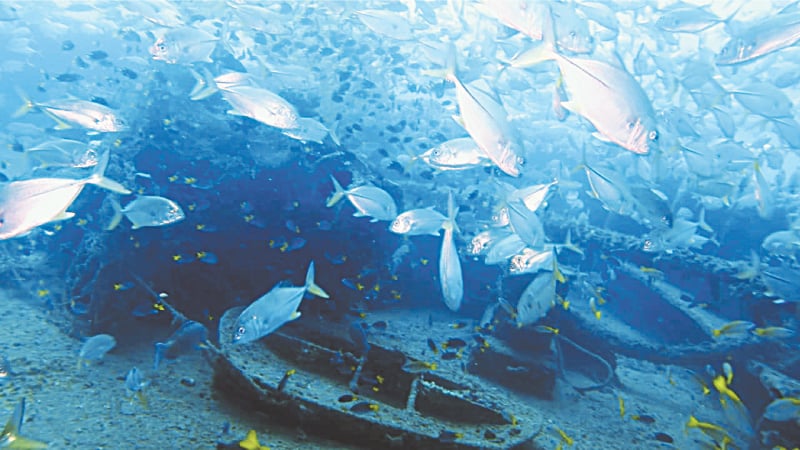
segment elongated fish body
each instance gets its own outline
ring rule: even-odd
[[[717,55],[715,61],[717,65],[731,65],[745,63],[790,46],[800,40],[800,13],[788,13],[771,17],[733,37],[726,43]]]
[[[456,95],[459,108],[464,127],[471,137],[493,163],[506,174],[515,177],[521,175],[519,166],[520,158],[515,150],[517,146],[509,132],[509,125],[504,117],[499,117],[496,108],[489,108],[481,103],[473,92],[463,84],[453,73],[449,73],[446,78],[456,85]]]
[[[150,49],[150,52],[154,60],[164,61],[169,64],[174,64],[179,63],[186,64],[196,62],[212,62],[211,56],[219,39],[215,36],[194,26],[168,30],[163,36],[159,37]]]
[[[659,17],[655,23],[656,27],[662,30],[672,32],[695,33],[705,30],[717,24],[727,21],[702,7],[680,7],[667,12]]]
[[[515,232],[499,240],[492,245],[486,253],[484,263],[488,265],[492,265],[501,263],[507,260],[523,250],[526,246],[526,244]]]
[[[117,132],[126,130],[127,126],[123,120],[119,118],[114,110],[98,103],[82,100],[72,99],[58,100],[47,103],[36,103],[24,97],[24,105],[13,115],[17,117],[22,116],[32,109],[39,109],[57,122],[56,130],[69,129],[73,125],[98,132]]]
[[[444,224],[444,233],[440,252],[439,269],[439,276],[444,300],[447,307],[452,311],[456,311],[460,308],[464,294],[462,270],[457,249],[454,242],[453,232],[455,228],[455,217],[456,211],[454,205],[452,192],[450,192],[448,202],[448,217]]]
[[[521,253],[512,257],[509,268],[509,272],[513,275],[531,273],[535,273],[541,270],[551,270],[553,266],[554,258],[553,250],[551,249],[540,251],[525,248]]]
[[[64,139],[57,139],[44,142],[34,147],[25,150],[25,154],[31,171],[51,169],[68,168],[82,169],[96,166],[99,162],[99,156],[97,145],[100,142],[95,141],[88,143]]]
[[[612,212],[620,214],[628,214],[632,209],[628,202],[628,196],[625,192],[624,184],[620,182],[619,177],[609,171],[603,170],[599,170],[584,163],[585,172],[591,189],[591,195],[602,202],[604,208]]]
[[[22,235],[39,226],[58,220],[72,217],[66,210],[80,193],[87,181],[53,178],[39,178],[41,179],[23,180],[0,184],[0,239],[7,239]]]
[[[388,221],[393,220],[397,217],[397,208],[393,198],[384,190],[374,186],[368,185],[364,185],[350,188],[346,190],[341,186],[335,178],[331,175],[331,179],[334,185],[334,191],[327,201],[326,206],[331,207],[337,203],[340,199],[346,197],[356,210],[353,216],[358,217],[371,217],[371,222],[382,220]]]
[[[411,235],[423,235],[427,234],[439,236],[444,223],[447,219],[445,216],[430,207],[428,208],[415,209],[404,212],[397,216],[390,226],[390,231],[398,234]]]
[[[232,339],[233,343],[240,344],[254,341],[270,334],[287,322],[299,318],[301,313],[297,310],[306,292],[328,299],[328,294],[314,283],[314,265],[312,261],[307,272],[305,285],[301,287],[291,287],[277,286],[256,300],[243,311],[237,319]]]
[[[224,88],[220,88],[223,96],[231,105],[233,109],[229,111],[230,114],[248,117],[267,125],[282,129],[296,129],[301,126],[298,122],[299,116],[294,106],[278,95],[266,89],[248,85],[232,85]]]
[[[545,237],[543,226],[537,215],[524,206],[522,201],[517,200],[508,203],[508,210],[509,223],[512,229],[522,240],[528,246],[532,248],[538,249],[543,246]]]
[[[67,101],[38,105],[38,107],[44,110],[49,114],[70,123],[78,125],[86,129],[102,132],[117,132],[126,130],[127,127],[123,120],[117,117],[116,112],[109,107],[93,102],[81,100],[69,100]]]
[[[491,165],[491,161],[475,142],[471,137],[453,139],[442,143],[430,149],[421,155],[421,158],[432,167],[441,170],[462,170]]]
[[[54,178],[41,178],[4,183],[0,183],[0,240],[12,238],[25,234],[34,228],[52,222],[71,218],[74,214],[66,211],[87,184],[102,184],[101,180],[95,176],[81,180]],[[118,185],[114,190],[120,193],[131,193]]]
[[[638,82],[625,70],[601,61],[585,58],[570,58],[556,54],[556,60],[566,84],[570,100],[562,103],[565,108],[587,119],[605,138],[630,151],[639,154],[647,154],[656,149],[658,145],[658,134],[654,112],[650,101]]]

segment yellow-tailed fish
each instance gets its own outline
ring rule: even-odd
[[[783,327],[773,326],[768,327],[760,328],[753,328],[752,333],[760,337],[780,339],[789,338],[795,335],[795,331],[791,329]]]
[[[727,323],[721,326],[720,328],[712,330],[712,334],[715,338],[723,336],[732,336],[741,335],[746,333],[756,326],[752,322],[741,320],[736,320]]]

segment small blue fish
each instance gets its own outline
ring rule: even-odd
[[[335,265],[339,265],[344,263],[347,259],[347,255],[346,255],[342,253],[335,253],[325,252],[325,257],[331,264]]]
[[[144,303],[136,306],[130,313],[135,317],[144,317],[152,315],[158,314],[160,311],[154,307],[152,303]]]
[[[294,237],[289,241],[288,245],[285,250],[285,252],[291,252],[291,251],[300,249],[304,247],[306,243],[305,239],[301,237]]]
[[[341,281],[342,284],[350,289],[358,291],[359,290],[357,284],[353,281],[347,278],[342,278]]]
[[[290,219],[285,222],[285,225],[286,229],[292,232],[296,233],[300,233],[300,227],[292,220]]]
[[[163,343],[159,342],[155,343],[155,347],[154,370],[158,370],[159,365],[162,359],[175,359],[181,354],[197,348],[202,344],[207,342],[208,331],[206,327],[200,323],[192,320],[188,320],[182,324],[180,328],[171,335],[167,341]]]
[[[212,265],[218,263],[218,259],[215,253],[204,251],[198,251],[195,255],[199,261],[208,264]]]
[[[131,221],[133,230],[143,227],[156,227],[168,225],[181,221],[185,218],[185,214],[179,205],[173,201],[164,197],[152,196],[140,196],[122,208],[118,202],[112,198],[112,205],[114,208],[114,215],[106,230],[113,230],[120,222],[123,216],[128,218]]]

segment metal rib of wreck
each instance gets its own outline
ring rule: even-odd
[[[455,361],[437,361],[438,368],[417,374],[401,369],[407,361],[420,361],[432,359],[424,337],[431,328],[426,315],[403,313],[404,321],[394,316],[388,329],[369,333],[367,357],[362,358],[357,347],[348,337],[347,327],[341,324],[316,322],[310,318],[288,324],[279,331],[249,345],[233,345],[230,336],[241,308],[235,308],[226,312],[220,320],[220,351],[215,358],[215,386],[247,407],[312,433],[351,444],[376,448],[439,449],[508,449],[519,448],[532,440],[541,430],[544,419],[538,411],[532,408],[524,393],[520,395],[476,374],[492,372],[491,367],[506,363],[527,366],[533,375],[526,384],[537,385],[543,396],[548,396],[555,382],[555,372],[547,366],[536,367],[536,361],[519,361],[497,341],[493,347],[472,345]],[[455,330],[471,340],[472,329]]]

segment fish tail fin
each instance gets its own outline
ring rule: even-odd
[[[556,44],[554,19],[552,10],[548,4],[547,6],[547,12],[545,15],[542,26],[542,39],[544,47],[552,53],[556,53]]]
[[[582,256],[582,257],[585,256],[583,251],[572,242],[571,235],[571,229],[569,229],[568,228],[565,242],[562,247],[570,250],[573,252],[578,254]]]
[[[760,262],[758,254],[755,251],[751,250],[751,260],[750,264],[741,271],[734,275],[737,279],[744,280],[751,280],[755,278],[759,275],[760,271]]]
[[[328,199],[327,198],[326,207],[331,207],[338,203],[345,194],[346,192],[337,180],[331,174],[330,176],[334,187],[334,191]]]
[[[37,106],[32,100],[31,101],[21,89],[17,88],[17,93],[22,98],[23,104],[13,113],[12,117],[17,118],[22,116],[28,113]]]
[[[110,197],[110,201],[114,212],[114,214],[105,230],[110,231],[114,230],[120,223],[123,217],[123,213],[122,208],[118,200],[114,197]]]
[[[451,229],[456,232],[460,232],[455,220],[459,209],[455,206],[455,202],[452,190],[448,191],[448,213],[446,221],[444,223],[443,228],[447,229]]]
[[[444,67],[443,69],[431,69],[423,70],[420,72],[424,75],[440,78],[453,82],[456,80],[457,66],[457,50],[454,44],[450,42],[445,52]]]
[[[315,273],[313,260],[309,266],[306,276],[305,285],[307,291],[316,296],[324,298],[329,298],[329,294],[326,293],[322,288],[315,284],[314,277]]]
[[[699,227],[704,230],[708,232],[713,234],[714,231],[712,227],[708,224],[707,223],[705,219],[705,208],[701,208],[699,215],[698,224]]]
[[[165,343],[157,342],[155,344],[155,352],[153,370],[157,371],[160,364],[164,356],[167,346]]]
[[[107,151],[101,156],[95,171],[87,180],[87,184],[92,184],[119,194],[126,195],[131,194],[131,191],[127,189],[119,183],[104,177],[104,173],[107,167],[110,157],[110,151]]]
[[[452,41],[448,46],[445,58],[445,79],[452,82],[456,79],[457,67],[457,49]]]
[[[195,101],[204,99],[209,97],[219,90],[214,80],[213,76],[208,69],[203,68],[203,73],[201,74],[190,68],[191,75],[195,78],[196,83],[189,95],[190,99]]]
[[[43,449],[47,447],[45,443],[26,438],[20,435],[20,430],[24,416],[25,400],[23,397],[15,408],[14,412],[4,427],[2,434],[0,434],[9,444],[7,448],[23,450],[34,449]]]

